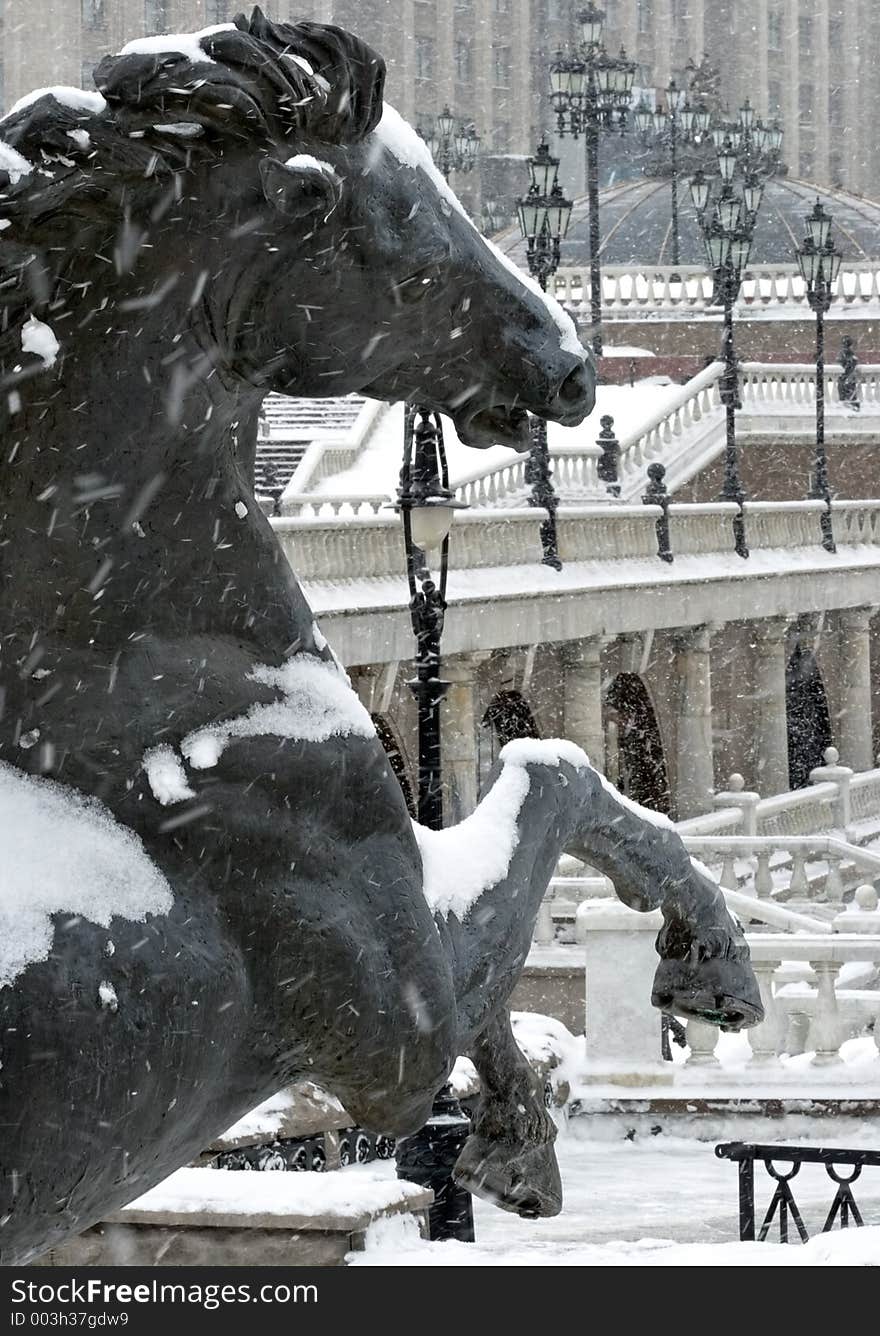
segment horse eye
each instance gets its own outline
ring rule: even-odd
[[[422,270],[401,281],[395,288],[396,295],[400,302],[407,304],[414,304],[421,300],[432,288],[436,279],[436,274]]]

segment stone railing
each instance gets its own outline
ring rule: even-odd
[[[689,852],[714,869],[720,867],[719,884],[727,890],[750,889],[758,899],[779,904],[812,906],[816,904],[826,905],[835,913],[841,908],[846,890],[865,882],[867,878],[880,878],[880,854],[831,836],[743,835],[686,836],[683,841]]]
[[[711,306],[712,279],[703,266],[602,266],[603,318],[614,320],[639,318],[643,314],[660,312],[719,315],[719,308]],[[802,308],[807,306],[805,286],[796,264],[752,265],[746,270],[737,306],[739,316],[747,318],[750,309]],[[880,304],[880,267],[873,261],[847,262],[834,286],[833,314],[835,307],[856,307]],[[589,301],[589,271],[584,267],[561,267],[555,277],[555,294],[558,300],[577,306]]]
[[[403,541],[399,521],[388,503],[369,500],[358,513],[345,511],[354,502],[323,498],[317,514],[281,517],[270,521],[292,566],[303,581],[341,581],[404,576]],[[560,555],[565,563],[594,563],[658,558],[657,524],[662,512],[658,506],[596,503],[561,508],[557,522]],[[499,511],[475,510],[456,513],[450,547],[450,570],[532,565],[540,562],[539,524],[541,512],[528,507]],[[824,506],[821,501],[745,503],[749,543],[752,550],[818,549],[820,541],[819,515]],[[668,509],[672,553],[675,557],[729,553],[732,549],[733,503],[671,504]],[[832,503],[834,531],[839,546],[880,542],[880,501],[846,501]],[[675,579],[675,564],[669,566],[669,579]]]
[[[668,470],[686,461],[688,477],[706,465],[723,446],[725,414],[719,389],[724,364],[716,361],[689,380],[635,430],[620,437],[619,478],[623,499],[637,499],[645,489],[647,465],[660,461]],[[742,363],[740,369],[742,408],[738,416],[740,440],[745,442],[750,434],[798,434],[814,432],[815,398],[815,368],[807,364]],[[837,389],[841,368],[831,363],[826,369],[827,430],[830,438],[837,431],[860,435],[875,433],[874,413],[880,412],[880,366],[872,364],[859,367],[859,392],[862,414],[854,413],[839,401]],[[477,471],[456,483],[456,498],[475,508],[521,504],[526,491],[525,457],[521,457]],[[579,497],[608,499],[607,489],[598,476],[600,449],[595,442],[583,442],[583,428],[577,434],[582,443],[561,449],[551,448],[555,485],[566,503]]]
[[[869,905],[837,916],[832,931],[749,932],[748,941],[765,1011],[764,1023],[748,1032],[748,1044],[722,1066],[717,1028],[692,1020],[685,1027],[689,1051],[680,1065],[660,1062],[658,1021],[648,999],[656,961],[654,939],[662,921],[659,912],[642,915],[607,901],[587,902],[578,909],[577,928],[585,959],[587,1082],[632,1088],[707,1082],[735,1088],[759,1082],[774,1085],[831,1082],[838,1097],[843,1083],[871,1087],[880,1095],[880,1066],[875,1035],[880,1033],[880,993],[876,986],[880,964],[880,921],[875,896]],[[856,1037],[860,1043],[845,1064],[840,1046]],[[800,916],[792,915],[793,927]]]

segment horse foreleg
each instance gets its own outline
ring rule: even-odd
[[[562,1188],[554,1147],[556,1128],[544,1104],[542,1083],[519,1050],[512,1032],[506,1003],[497,1007],[469,1052],[481,1081],[480,1103],[473,1130],[455,1166],[452,1176],[461,1186],[507,1210],[529,1218],[558,1215],[562,1204]]]
[[[692,861],[670,822],[631,803],[608,784],[573,744],[520,740],[505,747],[491,787],[475,812],[457,827],[439,832],[417,831],[423,859],[425,892],[444,938],[453,973],[457,1006],[460,1052],[467,1052],[497,1006],[508,999],[527,956],[538,910],[560,853],[567,852],[598,868],[610,878],[624,903],[642,912],[660,908],[665,922],[656,942],[660,959],[651,999],[657,1007],[733,1029],[758,1023],[763,1014],[745,940],[716,883]]]

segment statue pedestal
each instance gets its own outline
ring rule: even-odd
[[[240,1173],[200,1168],[184,1168],[108,1219],[50,1251],[33,1266],[342,1266],[348,1252],[362,1250],[367,1229],[377,1219],[395,1215],[415,1215],[423,1236],[427,1234],[426,1215],[434,1197],[430,1191],[365,1165],[329,1173]]]
[[[669,1085],[673,1078],[672,1065],[661,1059],[661,1014],[651,1004],[651,988],[658,960],[654,942],[663,922],[660,912],[637,913],[614,901],[585,901],[577,909],[575,933],[585,950],[586,1032],[586,1058],[585,1083],[627,1087]]]

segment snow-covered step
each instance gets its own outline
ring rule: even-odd
[[[397,1215],[413,1215],[422,1223],[434,1197],[431,1191],[396,1177],[393,1163],[352,1166],[332,1173],[239,1173],[203,1168],[183,1168],[106,1220],[51,1251],[33,1265],[56,1266],[342,1266],[348,1253],[362,1249],[368,1227],[379,1219]]]

